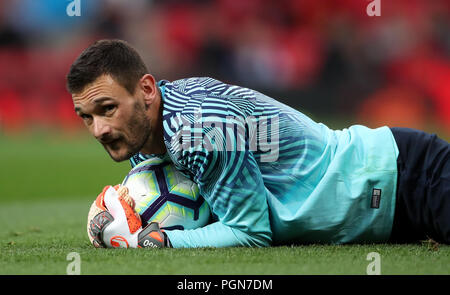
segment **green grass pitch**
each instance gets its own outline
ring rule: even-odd
[[[78,252],[81,260],[80,269],[82,274],[180,274],[185,275],[208,274],[344,274],[365,275],[369,262],[366,256],[372,251],[380,254],[381,274],[450,274],[450,246],[424,243],[401,245],[376,244],[370,245],[311,245],[274,247],[259,249],[254,248],[200,249],[159,249],[155,250],[131,249],[95,249],[89,244],[86,234],[86,217],[90,204],[104,185],[120,183],[130,167],[128,163],[114,163],[94,139],[82,137],[71,138],[55,137],[46,133],[23,138],[0,138],[0,274],[65,274],[70,261],[66,259],[70,252]]]

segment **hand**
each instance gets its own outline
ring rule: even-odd
[[[139,216],[134,210],[134,202],[128,194],[126,187],[120,186],[110,187],[112,186],[106,186],[97,198],[91,208],[88,220],[88,233],[91,241],[95,247],[119,248],[118,247],[124,248],[171,247],[170,241],[164,231],[159,229],[158,223],[150,223],[144,229]]]
[[[91,205],[88,215],[87,226],[87,231],[89,239],[93,246],[97,248],[103,247],[104,249],[106,246],[102,240],[102,234],[103,228],[114,220],[113,216],[110,214],[105,206],[104,200],[105,192],[111,186],[105,186],[102,191],[97,197],[95,201]]]

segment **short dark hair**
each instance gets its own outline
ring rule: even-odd
[[[109,40],[101,40],[97,41],[84,50],[77,59],[73,62],[67,75],[67,90],[71,93],[79,93],[89,84],[93,82],[99,77],[108,73],[118,83],[122,86],[131,94],[133,94],[137,83],[142,76],[148,73],[147,68],[137,51],[125,41],[114,39]]]

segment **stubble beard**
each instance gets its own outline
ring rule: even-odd
[[[141,107],[136,101],[133,114],[130,119],[127,123],[127,129],[129,133],[128,138],[122,137],[123,142],[127,147],[127,151],[123,155],[113,156],[110,151],[107,150],[108,153],[113,160],[117,162],[121,162],[129,159],[140,151],[148,141],[150,138],[152,131],[151,125],[152,121],[150,117],[146,114],[147,106]]]

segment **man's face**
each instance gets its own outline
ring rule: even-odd
[[[149,138],[151,131],[151,121],[146,111],[147,108],[145,104],[140,91],[136,91],[134,95],[130,94],[127,90],[118,83],[109,75],[103,75],[92,83],[85,87],[82,92],[72,95],[75,110],[78,116],[81,117],[92,135],[102,144],[113,160],[118,162],[126,160],[136,153],[142,148]]]

